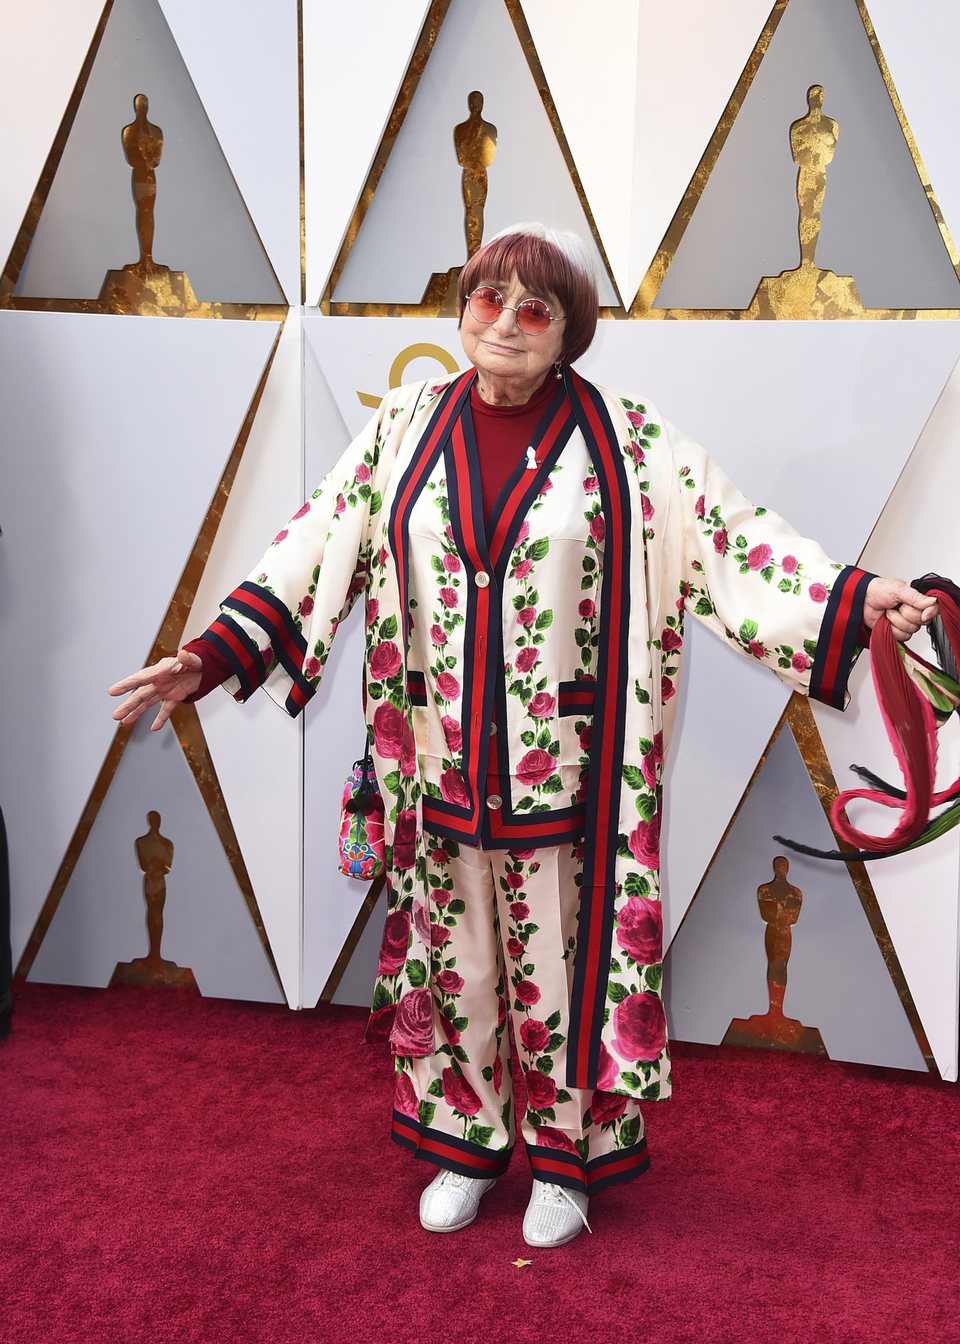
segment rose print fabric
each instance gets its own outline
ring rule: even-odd
[[[835,562],[775,514],[750,503],[700,447],[645,402],[588,383],[571,370],[556,384],[533,439],[533,469],[520,460],[486,520],[470,405],[474,372],[394,390],[239,586],[223,600],[220,616],[206,632],[235,669],[225,688],[243,701],[260,685],[294,716],[316,692],[335,632],[362,593],[366,636],[364,716],[382,798],[389,910],[385,948],[366,1035],[407,1059],[432,1057],[450,1041],[432,1004],[439,971],[423,914],[432,900],[429,852],[446,845],[505,852],[582,846],[579,923],[562,1071],[551,1076],[562,1092],[602,1090],[638,1099],[669,1094],[669,1067],[660,1000],[662,965],[650,931],[659,918],[662,773],[673,727],[687,615],[697,617],[741,655],[762,662],[791,688],[843,707],[869,573]]]
[[[571,844],[533,850],[485,850],[448,841],[427,847],[428,902],[416,903],[412,916],[429,951],[429,964],[417,969],[416,1014],[398,1013],[393,1039],[398,1052],[430,1021],[443,1043],[427,1057],[397,1055],[392,1137],[421,1159],[475,1176],[504,1172],[519,1133],[535,1177],[591,1193],[649,1169],[643,1118],[636,1098],[615,1091],[617,1065],[606,1055],[596,1089],[568,1089],[564,1083],[583,846]],[[629,1051],[654,1059],[667,1047],[661,999],[652,995],[637,1011],[624,1016],[619,1029],[630,1037]],[[622,936],[633,953],[657,963],[661,953],[660,905],[636,906]],[[406,950],[405,923],[392,914],[387,920],[380,972],[394,975]],[[526,1106],[517,1114],[510,1053],[511,1028],[524,1079]],[[656,1080],[645,1089],[650,1100],[662,1094]]]

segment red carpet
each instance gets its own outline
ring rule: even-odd
[[[530,1179],[521,1151],[469,1230],[444,1236],[424,1232],[416,1220],[417,1197],[433,1172],[387,1140],[391,1074],[384,1054],[361,1043],[362,1010],[333,1008],[303,1013],[153,990],[97,991],[29,985],[18,988],[12,1035],[0,1047],[0,1157],[3,1174],[4,1235],[0,1265],[0,1340],[40,1344],[163,1341],[291,1343],[443,1341],[731,1341],[942,1341],[960,1338],[957,1261],[960,1244],[960,1094],[956,1087],[917,1076],[749,1050],[675,1045],[674,1099],[646,1107],[653,1168],[636,1181],[597,1196],[589,1213],[595,1230],[552,1252],[530,1250],[519,1235]]]

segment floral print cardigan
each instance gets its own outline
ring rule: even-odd
[[[385,812],[389,955],[381,959],[366,1036],[410,1057],[454,1050],[437,1023],[430,983],[444,968],[427,943],[425,848],[437,837],[473,845],[522,849],[573,842],[583,859],[566,1086],[593,1087],[647,1098],[670,1095],[669,1053],[663,1008],[659,864],[663,768],[673,724],[686,616],[694,615],[737,651],[770,667],[790,688],[844,708],[870,573],[831,561],[816,542],[799,536],[780,516],[750,503],[696,443],[663,420],[651,402],[591,384],[566,369],[529,448],[505,484],[485,528],[469,397],[473,369],[441,381],[394,389],[270,546],[206,632],[234,669],[225,687],[242,702],[259,686],[295,717],[317,690],[336,630],[362,593],[365,613],[364,716]]]

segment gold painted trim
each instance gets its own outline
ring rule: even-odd
[[[80,102],[97,56],[113,5],[113,0],[106,0],[105,4],[62,118],[10,253],[0,278],[0,307],[11,307],[8,302],[18,281],[77,114]]]
[[[247,412],[194,543],[144,665],[154,663],[166,650],[179,648],[187,620],[223,514],[269,375],[282,333],[282,326],[278,331]],[[120,725],[117,729],[56,875],[16,969],[17,978],[27,977],[75,868],[125,750],[132,728]],[[200,790],[209,809],[217,804],[218,792]],[[275,975],[276,967],[268,942],[263,942]],[[265,940],[262,921],[255,918],[258,931]],[[194,763],[184,747],[191,770]],[[227,849],[227,856],[233,866],[231,851]]]
[[[864,861],[845,864],[910,1025],[929,1072],[940,1078],[940,1074],[907,981],[885,922]],[[787,706],[786,717],[832,832],[831,807],[840,792],[808,698],[794,694]],[[842,852],[853,852],[854,847],[836,836],[838,846]]]
[[[331,1002],[338,988],[343,975],[355,951],[361,937],[383,890],[386,876],[381,873],[371,884],[358,911],[352,926],[330,973],[318,1000],[318,1004]]]

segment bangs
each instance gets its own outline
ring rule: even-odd
[[[593,338],[597,319],[598,296],[594,280],[573,264],[554,243],[530,233],[516,232],[496,238],[478,250],[462,269],[458,283],[458,297],[461,320],[468,295],[480,284],[506,283],[514,274],[530,295],[545,299],[556,298],[566,317],[562,357],[564,362],[571,362],[583,354]]]

